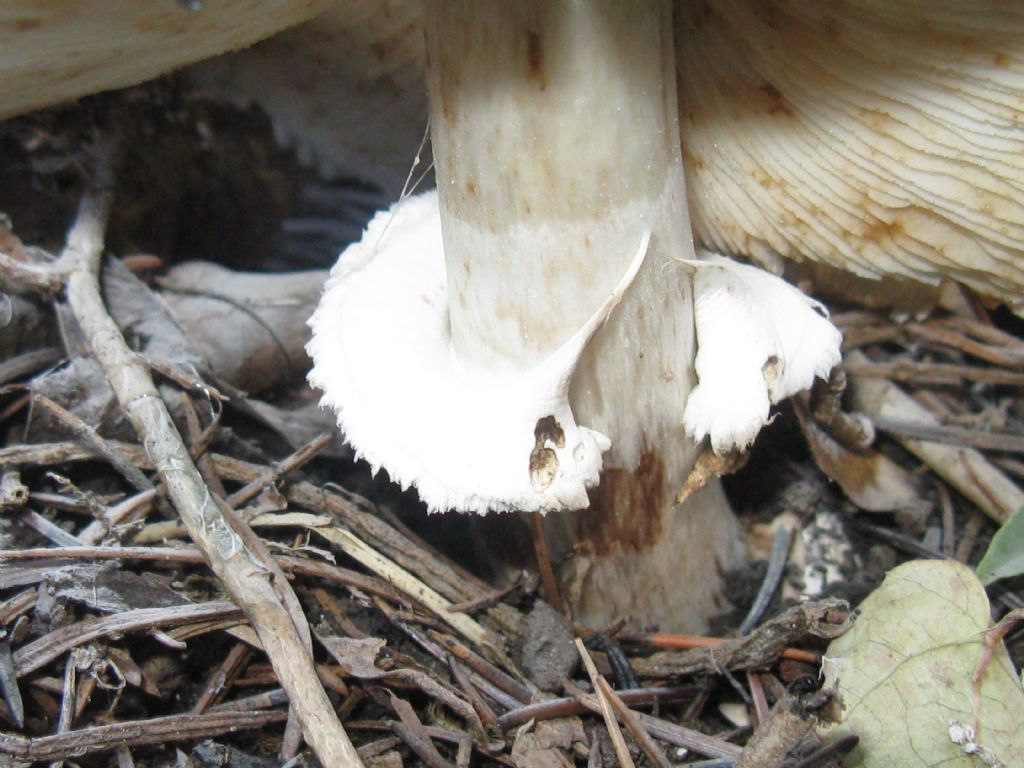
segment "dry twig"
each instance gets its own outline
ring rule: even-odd
[[[101,618],[90,618],[78,623],[64,626],[18,649],[13,655],[14,666],[19,676],[31,673],[70,650],[100,637],[113,634],[148,630],[201,621],[213,617],[219,618],[228,617],[237,622],[240,618],[240,612],[237,606],[228,602],[212,602],[201,604],[191,604],[161,608],[136,609]]]
[[[236,712],[226,710],[196,715],[177,715],[146,720],[90,727],[53,736],[34,738],[25,738],[0,732],[0,753],[20,762],[36,762],[71,759],[97,752],[164,742],[193,741],[241,730],[256,730],[285,719],[285,713],[278,711],[258,711]]]
[[[350,530],[371,548],[413,574],[448,600],[459,602],[477,599],[494,591],[485,583],[453,568],[373,513],[371,503],[342,489],[326,489],[305,481],[289,484],[283,492],[290,503],[300,508],[329,514]],[[0,448],[0,467],[19,465],[48,466],[97,458],[95,453],[72,442]],[[498,629],[510,642],[514,642],[522,635],[524,619],[516,609],[506,604],[497,604],[484,609],[480,618]],[[266,467],[219,454],[212,454],[216,473],[225,480],[244,483],[266,476]],[[111,440],[136,464],[144,469],[153,469],[152,461],[138,446]]]
[[[742,752],[740,747],[727,741],[722,738],[702,733],[661,719],[644,713],[635,713],[643,727],[652,735],[676,746],[715,758],[734,761]],[[602,709],[593,695],[583,695],[576,698],[579,705],[592,712],[600,714]]]
[[[619,697],[604,678],[599,676],[597,680],[598,688],[622,722],[652,763],[659,768],[671,768],[671,764],[661,748],[652,738],[640,722],[636,714]]]
[[[115,146],[108,139],[97,144],[93,176],[79,206],[79,210],[56,268],[66,274],[65,295],[81,330],[166,487],[169,496],[191,536],[233,600],[245,611],[302,721],[308,741],[324,765],[359,765],[363,764],[337,718],[320,683],[296,625],[282,603],[278,591],[291,592],[287,582],[276,585],[233,529],[228,525],[195,466],[143,362],[130,349],[106,309],[98,286],[105,227],[113,198]]]
[[[92,427],[54,401],[42,394],[36,392],[32,399],[33,403],[41,407],[77,438],[101,455],[113,467],[138,491],[152,490],[154,484],[125,456],[118,450],[117,446],[104,438]]]
[[[779,658],[797,656],[797,660],[814,662],[818,660],[815,654],[793,654],[788,648],[802,637],[812,636],[824,639],[832,639],[844,633],[850,625],[850,607],[845,601],[830,598],[792,606],[763,624],[746,636],[725,640],[714,638],[699,638],[706,641],[704,647],[690,646],[690,650],[662,652],[634,660],[634,668],[640,677],[660,677],[686,675],[695,673],[718,674],[721,669],[736,670],[761,669],[768,667]],[[669,637],[634,633],[622,633],[618,639],[664,646]]]
[[[497,725],[503,731],[508,731],[531,720],[542,720],[582,714],[589,710],[575,697],[563,697],[525,705],[508,711],[498,719]],[[621,690],[616,693],[624,703],[630,706],[659,703],[666,703],[690,697],[696,692],[693,686],[680,686],[678,687],[656,687]]]
[[[597,695],[597,700],[621,768],[634,768],[634,763],[617,722],[607,695],[607,689],[600,686],[601,677],[581,638],[577,638],[575,642],[581,659]]]

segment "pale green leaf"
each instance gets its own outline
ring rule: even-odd
[[[1016,576],[1024,573],[1024,507],[1014,513],[1001,527],[994,537],[984,557],[977,567],[977,574],[983,583],[987,585],[999,579]]]
[[[983,586],[969,568],[953,561],[913,561],[894,569],[860,607],[860,614],[851,631],[831,643],[824,663],[826,685],[835,685],[844,703],[842,722],[831,730],[856,733],[862,741],[843,765],[849,768],[984,768],[978,758],[965,755],[962,747],[952,742],[949,730],[954,721],[970,726],[980,726],[976,742],[992,751],[1005,766],[1024,766],[1024,730],[1021,726],[1024,692],[1003,645],[998,646],[981,684],[977,718],[972,707],[972,682],[982,653],[984,632],[990,625],[990,608]]]

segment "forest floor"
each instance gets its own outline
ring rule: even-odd
[[[613,766],[628,757],[639,765],[832,766],[856,739],[824,740],[808,729],[831,705],[819,690],[822,653],[859,604],[895,565],[910,559],[951,559],[975,566],[999,525],[1014,511],[1024,478],[1024,324],[966,294],[913,311],[888,312],[846,296],[830,302],[833,319],[845,333],[843,375],[782,407],[739,472],[723,479],[744,531],[750,565],[726,576],[733,609],[701,636],[576,627],[542,601],[533,569],[496,570],[463,543],[480,539],[470,519],[427,519],[413,493],[401,493],[354,460],[303,381],[305,324],[335,256],[385,200],[357,182],[324,180],[275,144],[267,120],[257,112],[192,100],[163,84],[0,123],[0,289],[0,694],[0,764],[250,767],[316,763],[289,719],[287,691],[320,686],[367,766]],[[220,531],[240,538],[291,624],[277,654],[312,652],[312,670],[295,669],[263,652],[279,614],[239,611],[248,586],[231,586],[231,552],[214,575],[207,563]],[[69,230],[102,253],[103,305],[88,305],[51,266],[78,258],[66,250]],[[169,427],[179,434],[216,504],[162,481],[159,469],[182,456],[150,450]],[[156,383],[171,422],[110,388],[108,372],[138,364]],[[127,342],[128,358],[99,361],[91,349],[107,312]],[[1023,604],[1020,578],[990,587],[994,620]],[[1018,670],[1024,657],[1024,634],[1011,632],[1005,641]],[[250,282],[192,261],[263,274]],[[780,701],[793,705],[806,729],[784,722]],[[877,436],[843,413],[843,406],[865,413]],[[591,675],[578,655],[596,662]]]

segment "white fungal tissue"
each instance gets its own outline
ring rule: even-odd
[[[826,309],[781,278],[760,269],[707,253],[704,260],[683,262],[695,268],[694,284],[695,320],[698,349],[695,364],[699,384],[689,394],[684,413],[684,428],[697,442],[708,436],[716,454],[748,447],[769,419],[770,406],[811,386],[815,377],[827,378],[831,369],[840,362],[841,333],[829,322]]]
[[[308,380],[323,391],[322,403],[334,408],[347,441],[376,471],[383,468],[404,488],[414,485],[431,512],[453,509],[480,513],[517,510],[539,512],[588,507],[586,489],[597,484],[609,439],[604,434],[577,424],[568,402],[569,383],[582,350],[621,299],[645,259],[648,234],[619,284],[583,327],[538,366],[519,372],[495,372],[465,364],[455,355],[450,338],[444,255],[437,195],[431,192],[403,201],[372,219],[361,241],[347,249],[333,269],[320,304],[310,322],[314,335],[306,348],[315,362]]]

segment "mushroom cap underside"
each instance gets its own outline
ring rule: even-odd
[[[1024,5],[946,0],[924,3],[853,0],[841,3],[783,0],[766,4],[755,0],[679,1],[675,9],[680,115],[691,217],[699,242],[709,250],[751,258],[778,269],[782,258],[821,262],[868,277],[902,276],[930,284],[951,278],[1024,311],[1024,129]],[[207,0],[197,12],[167,0],[102,0],[92,3],[16,0],[0,7],[0,115],[9,115],[89,93],[139,82],[181,65],[251,43],[331,5],[328,1]],[[423,59],[413,41],[419,16],[397,0],[341,4],[320,20],[288,34],[288,45],[273,44],[242,68],[220,63],[214,76],[203,76],[223,94],[235,89],[270,110],[280,131],[328,167],[344,167],[351,150],[331,151],[338,131],[316,126],[333,121],[338,109],[299,109],[301,89],[262,88],[251,72],[289,70],[293,61],[317,62],[319,84],[340,78],[390,90],[358,123],[390,125],[424,108],[423,91],[415,74]],[[419,125],[409,131],[380,131],[354,152],[364,168],[374,165],[370,157],[412,156]],[[354,78],[352,52],[323,44],[324,30],[349,25],[381,43],[363,39],[359,49],[373,51],[373,60]],[[378,17],[401,18],[398,28],[373,21]],[[358,89],[336,101],[343,105],[358,97]],[[385,186],[400,174],[390,169]]]
[[[951,1],[918,3],[853,0],[839,4],[797,0],[762,3],[755,0],[716,0],[676,5],[680,114],[690,207],[698,239],[710,250],[743,255],[776,267],[780,257],[820,261],[868,277],[897,275],[932,284],[946,277],[1008,302],[1019,312],[1024,303],[1024,5]]]

